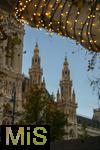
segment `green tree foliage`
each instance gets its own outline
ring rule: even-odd
[[[32,87],[31,88],[28,95],[27,94],[26,103],[24,105],[24,112],[25,110],[23,117],[22,122],[21,120],[22,124],[40,124],[41,122],[42,116],[43,118],[42,113],[43,109],[46,104],[45,101],[45,99],[43,99],[43,91],[36,86]]]
[[[47,114],[47,118],[48,117],[47,124],[51,125],[50,126],[50,135],[51,141],[58,140],[60,140],[63,136],[65,134],[64,127],[66,123],[66,119],[64,113],[59,112],[61,111],[56,110],[54,111],[49,112],[51,113],[50,116],[50,120],[49,118]]]
[[[53,101],[51,96],[45,92],[44,93],[43,89],[39,89],[39,88],[35,86],[31,88],[28,95],[26,99],[26,102],[24,106],[24,112],[20,122],[18,123],[23,124],[31,125],[29,124],[45,125],[50,125],[50,137],[51,141],[58,140],[62,138],[64,134],[64,127],[66,123],[66,118],[64,114],[57,110],[56,103]]]

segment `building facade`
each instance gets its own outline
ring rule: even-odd
[[[94,136],[100,136],[100,122],[98,120],[94,120],[94,118],[91,119],[86,117],[77,115],[77,133],[79,138],[83,137]],[[95,113],[94,114],[95,116]]]
[[[1,123],[0,124],[11,124],[12,118],[12,114],[13,106],[12,108],[13,102],[14,94],[16,94],[16,102],[15,111],[16,113],[21,111],[22,91],[22,83],[23,79],[22,72],[22,66],[23,48],[23,42],[24,30],[23,26],[19,25],[14,19],[11,15],[7,14],[5,11],[1,10],[0,11],[0,26],[4,32],[2,36],[5,35],[5,37],[0,39],[0,119]],[[14,89],[15,88],[17,89]]]
[[[22,68],[23,46],[23,42],[24,30],[23,26],[19,26],[19,24],[9,15],[5,12],[1,10],[0,11],[0,19],[3,21],[0,21],[0,27],[3,27],[2,32],[0,36],[3,32],[4,38],[1,36],[0,41],[0,124],[12,124],[13,108],[14,101],[16,101],[15,110],[15,121],[17,122],[23,109],[22,106],[24,100],[25,103],[25,97],[27,93],[28,89],[31,84],[37,84],[39,88],[40,87],[44,88],[47,93],[49,92],[46,88],[45,81],[43,77],[43,71],[41,67],[41,60],[39,54],[39,50],[38,43],[36,43],[32,60],[31,68],[29,70],[29,77],[26,77],[22,75]],[[94,115],[93,119],[89,119],[85,117],[79,116],[78,116],[76,112],[77,106],[75,92],[73,88],[72,83],[70,76],[70,72],[68,64],[67,57],[65,57],[62,70],[62,74],[60,82],[60,90],[58,90],[55,103],[57,104],[57,108],[66,115],[68,122],[68,123],[65,127],[65,134],[64,138],[67,139],[75,138],[83,136],[95,136],[100,135],[100,111],[99,109],[94,111]]]

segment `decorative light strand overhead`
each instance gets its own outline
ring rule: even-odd
[[[26,23],[30,25],[39,29],[44,28],[50,32],[55,32],[59,35],[69,37],[72,39],[76,40],[77,43],[79,43],[91,51],[98,52],[100,52],[100,17],[99,12],[100,14],[100,4],[98,0],[84,0],[84,3],[83,0],[18,0],[18,4],[16,6],[15,10],[14,15],[19,22],[22,23]]]

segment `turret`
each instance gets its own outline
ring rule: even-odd
[[[60,89],[61,97],[62,101],[65,101],[71,99],[71,93],[72,81],[70,79],[70,71],[69,71],[67,58],[66,56],[63,64],[62,75],[62,77],[60,83]]]
[[[35,47],[34,51],[34,55],[37,55],[38,57],[39,53],[38,45],[37,41]]]
[[[73,88],[72,99],[72,101],[75,102],[76,100],[75,92]]]
[[[68,67],[68,63],[66,55],[65,58],[63,65],[62,76],[63,81],[65,78],[65,80],[69,80],[70,78],[70,72]]]
[[[45,80],[43,76],[42,87],[44,90],[46,87]]]
[[[40,58],[39,53],[38,43],[36,41],[35,49],[34,50],[34,54],[32,58],[32,62],[31,69],[29,69],[30,81],[31,84],[37,84],[40,88],[41,86],[42,80],[42,76],[43,72],[42,74],[41,62]]]
[[[40,68],[40,61],[39,52],[38,43],[36,43],[34,51],[34,54],[32,58],[32,67],[36,66]]]
[[[60,102],[60,95],[59,90],[58,88],[57,95],[57,102]]]

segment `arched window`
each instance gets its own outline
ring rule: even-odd
[[[67,71],[65,71],[65,75],[67,76]]]
[[[37,63],[37,58],[35,58],[35,63]]]

